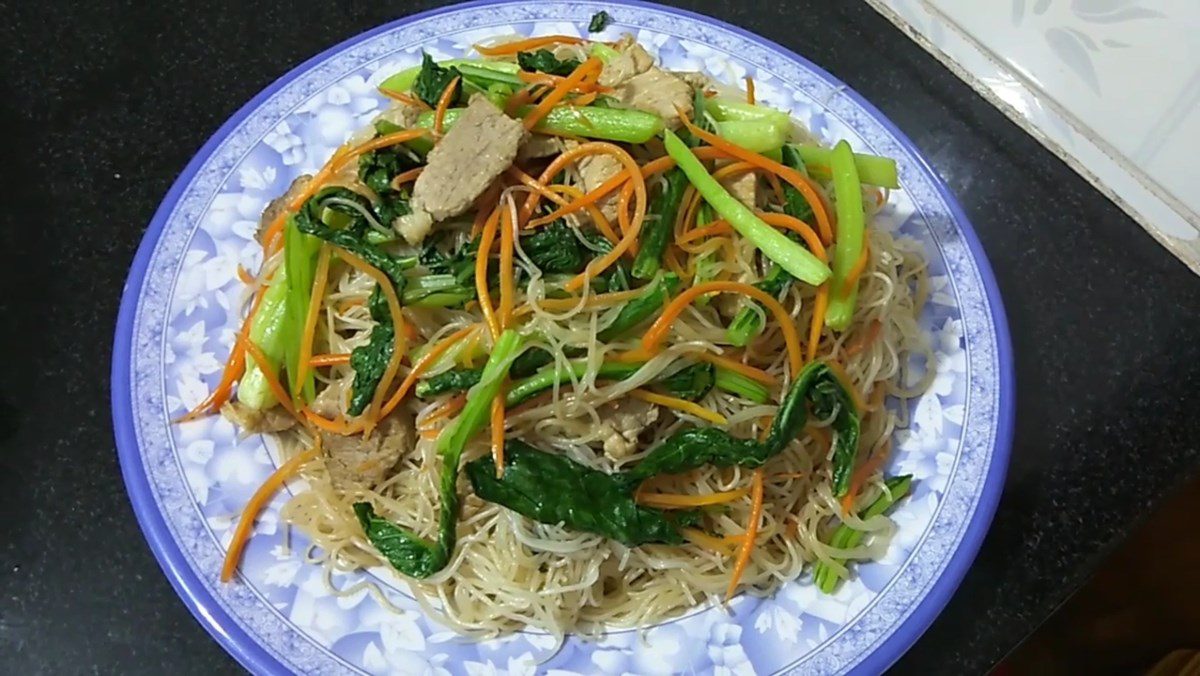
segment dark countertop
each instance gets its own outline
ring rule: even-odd
[[[0,378],[0,673],[221,673],[238,668],[188,613],[159,570],[133,518],[116,463],[108,394],[109,357],[121,284],[145,226],[175,176],[208,136],[245,101],[300,61],[360,31],[438,2],[140,3],[129,0],[71,3],[0,3],[6,20],[0,24],[0,125],[6,141],[2,184],[9,194],[0,231],[0,306],[7,360]],[[897,667],[900,672],[983,673],[1034,629],[1165,495],[1200,467],[1195,403],[1200,386],[1200,281],[1124,214],[862,2],[774,3],[751,12],[738,2],[681,3],[757,32],[809,57],[870,99],[917,143],[962,201],[995,268],[1010,318],[1018,370],[1017,431],[1009,478],[995,523],[972,570],[942,616]]]

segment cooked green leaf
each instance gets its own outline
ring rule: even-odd
[[[593,15],[589,21],[588,30],[589,33],[599,32],[602,31],[613,21],[610,15],[605,11],[601,10]]]
[[[368,300],[368,306],[371,317],[378,323],[372,328],[367,344],[352,349],[350,363],[355,375],[351,387],[351,395],[348,411],[351,415],[360,415],[371,402],[378,386],[394,352],[395,338],[395,328],[388,305],[380,287],[376,284]]]
[[[521,237],[521,248],[535,265],[545,274],[562,273],[576,274],[582,271],[590,257],[581,244],[570,227],[563,220],[557,220],[540,229],[533,234]]]
[[[413,84],[412,93],[418,98],[431,107],[436,107],[439,99],[447,87],[455,77],[461,77],[461,73],[456,66],[444,67],[439,65],[427,53],[423,53],[421,68]],[[461,81],[455,85],[455,93],[451,101],[451,105],[461,102],[462,94],[462,85]]]
[[[541,72],[554,75],[568,75],[576,69],[582,63],[576,59],[559,60],[550,50],[540,49],[533,52],[519,52],[516,58],[521,69],[528,72]]]
[[[704,362],[698,362],[682,369],[670,375],[657,380],[656,384],[672,396],[692,401],[697,401],[703,398],[713,388],[715,381],[716,368],[712,363]]]

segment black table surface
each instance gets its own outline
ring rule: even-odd
[[[139,2],[132,0],[0,2],[0,132],[4,140],[0,169],[7,198],[0,215],[0,305],[6,361],[0,376],[0,673],[221,673],[239,669],[178,601],[140,535],[119,474],[110,419],[109,360],[120,292],[133,253],[155,208],[188,159],[231,113],[276,78],[311,55],[364,30],[438,2]],[[915,141],[961,200],[995,268],[1010,320],[1017,363],[1017,427],[1010,471],[997,516],[975,564],[940,618],[896,666],[898,672],[982,673],[1001,659],[1087,577],[1102,557],[1200,464],[1194,406],[1200,386],[1200,281],[1122,212],[862,2],[735,3],[708,1],[683,4],[759,33],[809,57],[872,101]]]

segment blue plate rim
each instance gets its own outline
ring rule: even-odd
[[[217,603],[187,563],[156,506],[146,473],[142,470],[134,431],[130,371],[134,319],[150,257],[170,214],[183,191],[223,140],[266,100],[315,65],[344,50],[404,24],[452,12],[501,4],[506,0],[477,0],[449,5],[402,17],[343,40],[292,68],[244,104],[216,130],[189,161],[156,210],[136,252],[121,297],[112,353],[111,387],[114,433],[122,475],[136,517],[150,548],[174,589],[194,617],[241,665],[253,673],[288,673],[287,667],[267,652]],[[949,208],[975,262],[986,293],[995,332],[999,383],[997,423],[993,454],[978,505],[959,545],[939,578],[904,623],[853,669],[853,673],[880,673],[893,664],[920,638],[947,604],[976,557],[992,521],[1002,492],[1010,458],[1015,418],[1015,369],[1007,316],[991,264],[963,208],[914,143],[884,114],[856,91],[824,69],[785,46],[727,22],[692,11],[641,0],[614,0],[611,4],[645,8],[713,24],[783,53],[832,86],[839,88],[892,135],[915,158]]]

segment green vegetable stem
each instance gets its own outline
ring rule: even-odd
[[[638,110],[610,108],[595,106],[556,106],[535,126],[533,131],[637,144],[646,142],[662,131],[664,123],[659,116]],[[446,111],[443,121],[444,129],[452,129],[463,109],[453,108]],[[427,110],[418,117],[416,127],[429,129],[433,128],[434,114]],[[517,109],[518,116],[523,116],[533,109],[530,105]],[[417,149],[428,148],[428,139],[425,145],[418,144]]]
[[[666,185],[654,201],[639,236],[639,250],[632,267],[632,275],[638,279],[650,279],[659,271],[663,254],[671,237],[682,196],[688,184],[687,176],[678,167],[668,171],[665,177]]]
[[[749,240],[769,258],[780,265],[794,276],[810,284],[819,285],[829,278],[829,268],[806,249],[765,223],[748,208],[735,198],[715,179],[708,172],[683,141],[670,130],[664,130],[664,141],[668,154],[675,159],[679,168],[683,170],[692,184],[704,198],[732,227]]]
[[[612,322],[598,333],[598,339],[606,342],[621,337],[641,324],[662,309],[679,284],[679,277],[673,273],[666,273],[643,287],[642,294],[624,305]]]
[[[843,331],[848,328],[853,317],[857,294],[857,283],[849,284],[849,273],[863,252],[865,229],[865,215],[862,203],[862,186],[849,144],[843,140],[836,145],[831,156],[838,229],[838,234],[835,244],[829,304],[826,317],[826,325],[835,330]]]

